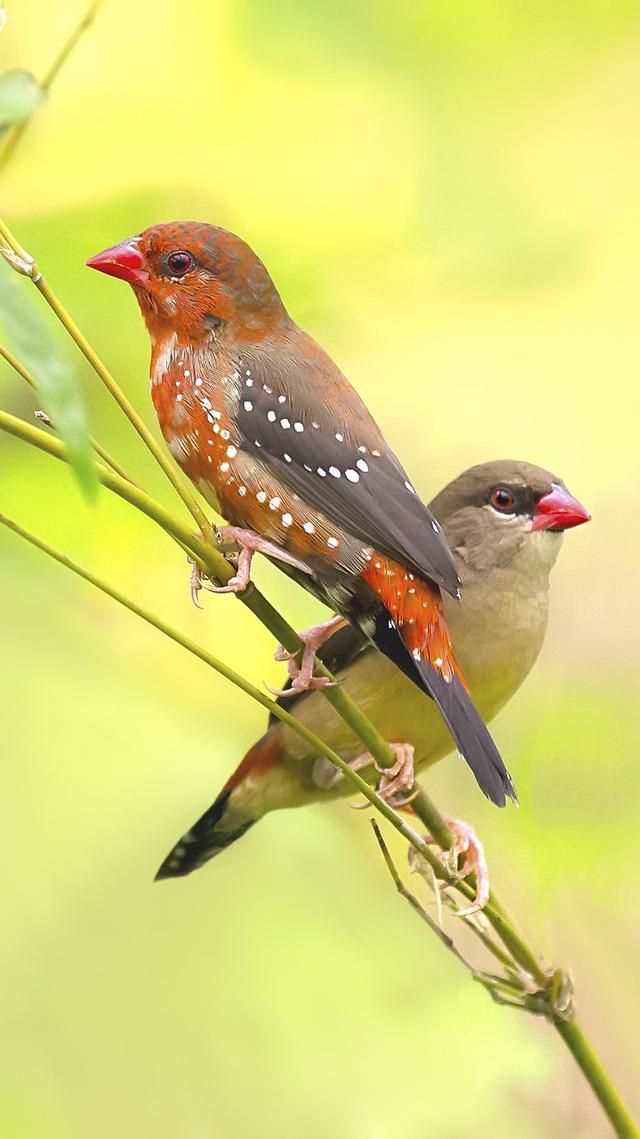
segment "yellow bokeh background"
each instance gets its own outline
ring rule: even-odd
[[[429,775],[429,788],[442,808],[471,820],[484,838],[495,883],[546,960],[573,969],[581,1017],[625,1097],[638,1113],[637,836],[640,819],[639,526],[640,8],[630,0],[506,0],[383,2],[106,0],[2,175],[2,213],[155,431],[148,391],[146,335],[129,289],[83,269],[85,257],[153,222],[191,216],[229,227],[249,240],[268,264],[292,314],[330,351],[365,398],[426,499],[470,463],[509,456],[535,461],[558,472],[594,515],[591,525],[568,535],[554,575],[548,642],[530,680],[496,722],[495,735],[519,786],[521,809],[494,810],[452,758]],[[344,804],[270,816],[221,858],[187,880],[153,885],[153,872],[173,841],[206,806],[264,724],[260,709],[180,650],[5,531],[0,534],[2,873],[0,1133],[15,1139],[507,1139],[605,1139],[609,1126],[560,1041],[545,1024],[494,1006],[395,897],[365,817]],[[230,598],[207,598],[202,614],[189,603],[185,562],[159,530],[105,493],[89,508],[62,466],[0,436],[0,506],[165,616],[258,683],[280,679],[268,633]],[[8,0],[0,64],[44,73],[84,5]],[[83,386],[94,433],[153,491],[178,510],[173,494],[74,349],[55,331]],[[318,618],[320,606],[267,565],[258,566],[257,581],[298,628]],[[0,372],[1,405],[30,420],[36,401],[4,364]]]

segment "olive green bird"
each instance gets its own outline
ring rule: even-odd
[[[547,628],[550,574],[558,555],[565,530],[590,520],[587,512],[554,474],[528,463],[504,460],[473,466],[449,484],[430,502],[430,509],[442,525],[462,583],[462,601],[444,596],[445,617],[451,632],[454,651],[470,687],[472,697],[485,722],[490,721],[520,687],[539,655]],[[210,808],[182,837],[161,865],[156,878],[183,876],[198,868],[239,838],[266,813],[352,794],[352,788],[330,762],[285,724],[272,716],[265,735],[249,750]],[[434,703],[352,625],[336,631],[318,653],[338,680],[395,750],[398,766],[382,776],[381,787],[389,798],[413,781],[413,771],[427,768],[450,753],[453,746],[450,734]],[[309,690],[287,700],[286,708],[373,783],[379,778],[371,756],[361,754],[357,739],[318,690]],[[469,834],[477,856],[482,848],[462,823],[463,850],[469,847]]]

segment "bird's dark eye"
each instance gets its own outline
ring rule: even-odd
[[[167,258],[167,265],[169,272],[172,277],[182,277],[189,271],[193,264],[193,258],[187,251],[179,250],[169,254]]]
[[[507,513],[512,512],[515,504],[515,497],[512,491],[507,486],[495,486],[491,492],[490,501],[491,505],[497,510]]]

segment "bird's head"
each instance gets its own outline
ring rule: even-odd
[[[580,502],[570,494],[561,478],[544,469],[525,462],[503,460],[478,465],[469,469],[448,485],[431,503],[431,509],[445,529],[450,546],[461,562],[463,581],[466,571],[485,571],[510,566],[517,560],[519,571],[545,582],[556,559],[564,531],[588,521],[591,517]]]
[[[86,265],[127,282],[134,288],[152,341],[174,331],[180,341],[197,341],[224,325],[232,325],[236,336],[259,336],[279,322],[288,320],[282,301],[265,266],[245,242],[226,230],[203,223],[187,221],[158,224],[90,258]]]

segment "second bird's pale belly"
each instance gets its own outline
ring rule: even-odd
[[[343,674],[336,674],[344,688],[367,715],[388,742],[409,742],[414,746],[416,770],[431,765],[454,750],[454,744],[435,703],[382,654],[373,649],[361,654]],[[546,625],[546,604],[528,607],[526,627],[516,628],[513,618],[497,610],[492,635],[487,637],[487,608],[479,606],[476,613],[470,597],[464,605],[464,651],[458,648],[457,654],[475,703],[485,722],[491,720],[523,682],[538,655]],[[333,747],[348,762],[362,753],[362,746],[344,722],[318,693],[312,698],[302,699],[295,709],[296,717],[323,739],[330,739]],[[285,728],[283,741],[288,763],[295,768],[311,793],[314,783],[313,765],[316,759],[302,738]],[[456,649],[456,626],[462,606],[451,603],[447,615]],[[348,794],[352,791],[343,779],[330,789],[330,794]],[[478,635],[474,637],[474,627],[477,622]],[[316,789],[312,797],[319,797]]]

